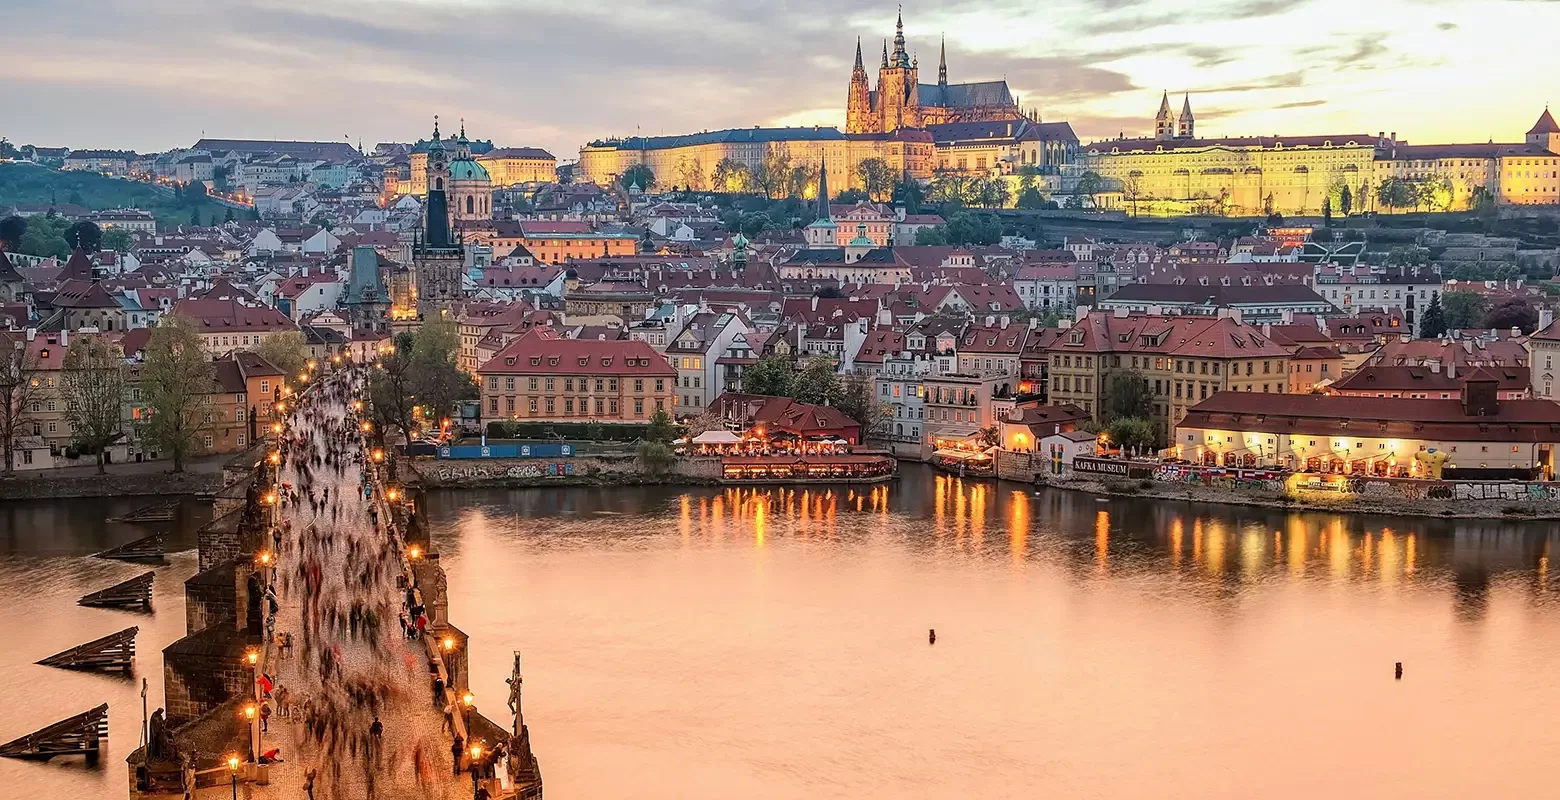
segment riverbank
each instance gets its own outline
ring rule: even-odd
[[[1036,481],[1035,486],[1069,490],[1091,494],[1152,500],[1180,501],[1238,506],[1338,513],[1466,519],[1560,519],[1560,501],[1507,499],[1458,499],[1440,500],[1394,497],[1372,497],[1303,491],[1292,493],[1259,489],[1228,489],[1151,481],[1070,479]]]
[[[20,477],[0,480],[0,500],[26,500],[137,496],[165,496],[209,495],[222,488],[222,475],[220,468],[213,471],[175,473],[164,472],[91,474],[87,475],[56,475],[46,474],[35,477]]]

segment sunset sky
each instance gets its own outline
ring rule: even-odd
[[[540,146],[569,161],[590,138],[764,125],[843,124],[846,89],[858,34],[874,81],[883,39],[893,35],[895,5],[827,0],[651,0],[647,2],[504,0],[9,0],[0,33],[8,76],[0,87],[0,133],[17,143],[158,150],[190,145],[199,137],[409,141],[427,133],[434,113],[451,122],[464,115],[469,134],[508,146]],[[1161,91],[1190,92],[1201,135],[1396,132],[1413,142],[1519,141],[1550,100],[1558,100],[1560,0],[945,0],[905,4],[906,35],[926,83],[936,82],[938,38],[946,34],[952,82],[1007,78],[1013,90],[1048,121],[1068,120],[1083,140],[1150,133]]]

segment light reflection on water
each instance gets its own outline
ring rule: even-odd
[[[1560,632],[1547,560],[1557,534],[1547,524],[1356,517],[1094,497],[951,477],[912,467],[894,484],[871,487],[538,490],[443,493],[429,499],[429,513],[451,584],[453,621],[472,636],[476,694],[502,699],[510,649],[525,652],[528,719],[551,793],[569,797],[1066,797],[1548,796],[1542,765],[1560,740],[1547,720],[1560,711]],[[1394,661],[1405,661],[1405,680],[1391,680]]]

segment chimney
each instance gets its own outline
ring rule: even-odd
[[[1431,374],[1439,374],[1441,370],[1440,369],[1440,363],[1437,361],[1433,361],[1428,364]]]
[[[26,328],[25,338],[28,343],[34,341],[37,333],[37,328]]]
[[[1009,326],[1010,322],[1010,317],[1007,315],[1003,315],[999,317],[999,323],[1000,327],[1005,329]]]
[[[1456,373],[1455,359],[1448,359],[1446,363],[1446,374],[1449,379],[1455,379]]]
[[[59,340],[59,344],[61,348],[67,348],[69,345],[69,331],[67,326],[60,331]]]
[[[814,295],[811,299],[811,310],[816,311],[818,304],[818,296]]]
[[[1544,330],[1552,324],[1554,319],[1554,313],[1552,309],[1545,308],[1539,310],[1538,317],[1537,330]]]
[[[1039,324],[1040,319],[1036,317],[1030,317],[1028,321],[1028,329],[1033,330],[1037,328]]]

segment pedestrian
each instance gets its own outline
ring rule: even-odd
[[[379,718],[376,713],[369,728],[370,740],[372,748],[372,752],[377,755],[382,738],[383,726]]]
[[[451,749],[452,757],[452,775],[458,777],[460,773],[460,764],[462,755],[464,751],[464,740],[458,735],[455,735]]]
[[[317,770],[312,767],[305,771],[305,780],[304,787],[308,800],[314,800],[314,785],[317,774]]]

